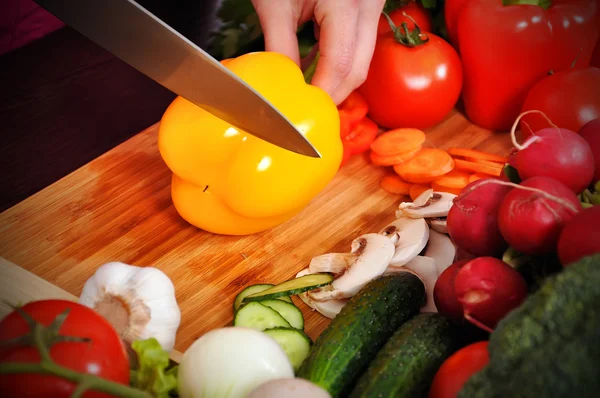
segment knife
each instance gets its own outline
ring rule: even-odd
[[[258,138],[290,151],[311,157],[320,158],[320,154],[294,125],[261,95],[203,50],[132,0],[33,0],[63,22],[139,71],[168,89],[232,125]]]

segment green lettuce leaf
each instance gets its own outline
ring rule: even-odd
[[[162,398],[168,398],[176,394],[177,386],[177,366],[169,368],[170,364],[168,352],[164,350],[155,338],[150,339],[134,341],[131,348],[137,353],[137,368],[131,372],[131,386],[150,393],[153,397]]]

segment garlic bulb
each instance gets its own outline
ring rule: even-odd
[[[131,343],[136,340],[155,338],[161,345],[164,350],[169,351],[173,350],[177,328],[179,327],[181,315],[175,297],[173,284],[166,274],[156,268],[132,266],[121,262],[110,262],[99,267],[93,276],[86,281],[79,299],[79,303],[94,309],[108,320],[127,343]]]

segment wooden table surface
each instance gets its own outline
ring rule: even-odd
[[[175,346],[176,350],[183,351],[197,338],[209,330],[230,324],[232,320],[232,302],[236,294],[247,285],[257,283],[278,283],[293,277],[297,272],[306,267],[313,256],[334,251],[349,251],[351,240],[361,234],[376,231],[394,219],[394,212],[403,197],[389,194],[380,189],[378,183],[385,170],[368,164],[365,157],[356,157],[340,170],[329,186],[292,220],[269,231],[244,237],[216,236],[198,229],[183,221],[172,206],[170,196],[170,172],[160,157],[156,144],[157,125],[153,125],[127,141],[39,192],[0,214],[0,256],[75,296],[79,295],[84,283],[100,265],[110,261],[121,261],[133,265],[157,267],[166,273],[174,283],[182,317]],[[446,148],[455,146],[475,148],[506,156],[511,146],[507,133],[493,133],[475,126],[454,110],[441,124],[427,131],[427,146]],[[330,321],[314,312],[294,296],[294,301],[304,312],[306,319],[306,331],[314,340]],[[22,292],[36,288],[33,284],[19,287]],[[21,277],[14,284],[28,283]]]

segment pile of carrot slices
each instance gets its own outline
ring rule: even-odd
[[[436,148],[423,147],[426,139],[425,133],[421,130],[409,128],[401,128],[385,132],[377,136],[371,144],[370,160],[374,165],[391,167],[393,172],[386,175],[380,180],[380,187],[389,193],[401,195],[408,195],[413,200],[423,192],[431,188],[436,191],[452,193],[458,195],[465,186],[472,182],[482,178],[491,177],[501,177],[504,165],[509,158],[481,151],[467,148],[451,148],[447,150]]]

